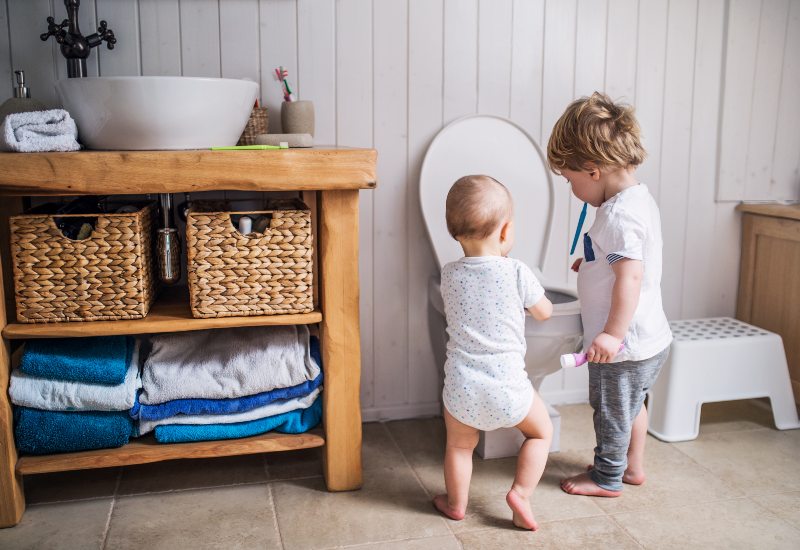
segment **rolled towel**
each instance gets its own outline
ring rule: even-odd
[[[151,337],[152,350],[144,364],[142,376],[143,390],[139,400],[142,405],[152,405],[180,399],[224,399],[253,395],[279,388],[291,387],[316,378],[320,371],[319,366],[311,359],[308,327],[304,325],[281,327],[249,327],[162,334]]]
[[[309,408],[297,410],[271,417],[253,421],[234,424],[186,425],[179,424],[159,426],[155,428],[155,438],[160,443],[172,443],[241,438],[248,437],[272,431],[284,433],[303,433],[318,425],[322,417],[322,398],[320,395]]]
[[[128,443],[134,427],[132,420],[127,412],[99,412],[95,411],[63,412],[45,411],[24,407],[14,407],[15,423],[15,439],[19,453],[36,455],[119,447]]]
[[[78,151],[81,147],[77,140],[78,133],[76,124],[67,111],[60,109],[7,114],[2,124],[2,138],[0,138],[0,150],[18,152]]]
[[[13,370],[10,377],[9,394],[11,401],[16,405],[51,411],[128,411],[135,405],[137,392],[141,387],[141,379],[139,369],[139,347],[137,342],[134,346],[123,383],[118,385],[94,384],[36,377],[25,373],[18,369]]]
[[[131,413],[133,417],[145,421],[154,421],[175,416],[179,414],[188,415],[217,414],[231,414],[245,412],[279,400],[290,399],[307,395],[322,384],[323,376],[322,371],[315,379],[287,388],[279,388],[254,395],[227,399],[179,399],[156,405],[147,405],[141,404],[137,401]],[[322,365],[318,338],[311,336],[310,343],[312,360],[321,367]]]
[[[292,399],[277,401],[245,412],[233,414],[218,414],[180,415],[155,421],[139,420],[138,431],[139,435],[143,435],[152,431],[158,426],[175,424],[188,425],[231,424],[246,422],[263,419],[299,409],[305,409],[312,405],[322,390],[318,388],[308,395]]]
[[[22,372],[35,377],[95,384],[117,385],[124,383],[134,346],[134,339],[126,336],[105,336],[103,337],[41,339],[28,340],[23,351],[19,367]]]

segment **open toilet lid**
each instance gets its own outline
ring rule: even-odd
[[[420,198],[424,220],[440,267],[463,256],[462,247],[448,234],[445,217],[445,205],[447,193],[454,182],[463,175],[481,174],[493,177],[509,189],[515,203],[515,243],[510,255],[523,261],[532,268],[543,268],[552,216],[553,194],[551,175],[539,146],[524,130],[508,120],[496,116],[473,115],[456,120],[441,130],[430,144],[423,162],[420,177]]]

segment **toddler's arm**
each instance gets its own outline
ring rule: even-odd
[[[643,265],[641,261],[624,258],[613,263],[611,267],[615,275],[615,282],[613,287],[611,305],[609,315],[603,332],[597,336],[587,352],[587,358],[590,362],[605,363],[613,359],[617,353],[638,305],[641,287],[641,281],[643,273]]]
[[[543,296],[537,303],[527,309],[533,317],[538,321],[543,321],[548,319],[551,317],[553,309],[553,303],[547,298]]]

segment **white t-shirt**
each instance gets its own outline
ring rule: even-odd
[[[529,411],[533,397],[533,389],[525,370],[525,309],[534,305],[543,297],[545,291],[530,269],[519,260],[497,256],[466,257],[446,265],[442,268],[441,287],[447,322],[448,342],[443,399],[446,409],[460,422],[485,431],[514,426],[523,420]]]
[[[603,203],[597,210],[595,222],[584,237],[584,260],[579,268],[578,287],[584,333],[584,348],[588,349],[595,337],[603,331],[610,311],[612,293],[615,277],[611,265],[623,258],[643,261],[643,275],[638,305],[623,342],[626,348],[616,356],[613,362],[645,360],[654,356],[666,348],[673,340],[667,319],[663,310],[661,292],[662,260],[662,236],[659,210],[646,185],[640,184],[628,188]]]

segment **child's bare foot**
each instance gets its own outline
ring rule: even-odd
[[[535,531],[538,529],[538,525],[534,518],[529,501],[512,488],[506,496],[506,500],[513,513],[512,520],[514,525],[520,528]]]
[[[436,509],[441,513],[451,519],[459,521],[464,519],[465,515],[465,511],[457,510],[449,505],[446,493],[434,496],[433,503]]]
[[[570,494],[577,495],[599,496],[606,497],[617,497],[621,495],[621,491],[612,491],[601,488],[593,481],[588,473],[579,474],[562,480],[561,485],[562,490]]]
[[[632,468],[628,467],[623,475],[622,481],[627,484],[634,485],[641,485],[645,482],[646,478],[644,471],[634,471]],[[593,470],[593,465],[587,465],[587,471]]]

